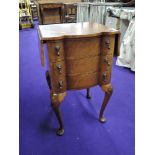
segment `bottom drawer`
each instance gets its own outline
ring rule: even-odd
[[[95,73],[83,74],[77,75],[67,76],[67,87],[68,91],[70,89],[81,89],[88,88],[94,86],[98,84],[98,72],[93,72]]]
[[[111,71],[103,71],[105,72],[101,72],[99,76],[99,83],[100,85],[104,85],[110,83],[111,79]]]
[[[52,79],[52,84],[51,82],[52,87],[52,91],[55,93],[62,93],[66,91],[66,79],[64,75],[60,76],[57,76],[59,77],[53,76],[52,75],[51,81]]]

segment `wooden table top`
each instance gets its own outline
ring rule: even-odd
[[[54,40],[66,38],[73,38],[90,37],[97,36],[101,35],[105,33],[106,34],[118,34],[121,32],[117,30],[112,28],[109,28],[101,24],[95,23],[83,22],[81,23],[67,23],[59,24],[43,25],[39,25],[38,29],[40,40],[44,40],[42,41],[49,40]]]

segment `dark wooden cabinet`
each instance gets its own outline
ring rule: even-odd
[[[77,4],[75,3],[64,3],[64,22],[67,23],[76,23],[76,20],[77,16],[76,18],[77,14]]]
[[[46,24],[52,24],[63,23],[64,17],[64,4],[62,3],[58,3],[57,1],[57,3],[45,1],[46,2],[42,1],[39,1],[38,4],[38,8],[39,20],[39,24],[43,25]]]
[[[76,3],[72,2],[68,3],[62,2],[46,1],[38,1],[37,6],[38,11],[39,23],[41,25],[51,24],[68,23],[76,22],[76,10],[77,6]]]
[[[63,100],[66,95],[66,91],[69,90],[87,89],[87,98],[90,98],[89,92],[89,88],[98,84],[105,93],[105,97],[100,111],[99,118],[100,122],[105,122],[105,118],[103,117],[103,113],[112,93],[111,77],[112,67],[112,62],[113,56],[115,49],[118,54],[119,46],[120,32],[117,30],[111,29],[100,24],[84,22],[85,23],[56,24],[58,25],[40,25],[38,29],[39,36],[40,40],[41,50],[41,57],[42,65],[44,65],[44,58],[47,62],[48,70],[46,74],[47,81],[50,89],[51,99],[51,104],[55,112],[59,122],[60,126],[57,132],[58,135],[63,135],[64,131],[63,123],[59,109],[59,105]],[[43,44],[47,44],[47,49],[46,54],[44,54]],[[44,55],[48,56],[45,59]]]

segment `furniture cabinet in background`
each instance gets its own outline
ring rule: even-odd
[[[64,17],[64,7],[63,3],[58,3],[39,1],[38,4],[39,21],[39,24],[43,25],[46,24],[52,24],[63,23]]]

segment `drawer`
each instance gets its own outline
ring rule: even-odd
[[[87,58],[79,59],[66,59],[66,63],[67,69],[66,71],[67,75],[72,74],[83,74],[93,72],[97,72],[99,69],[99,61],[100,57],[99,56],[96,56]]]
[[[100,61],[100,70],[101,72],[108,71],[108,72],[111,71],[112,67],[113,60],[113,56],[111,55],[102,55]]]
[[[65,75],[62,75],[57,77],[52,75],[52,80],[51,78],[52,82],[52,91],[55,93],[62,93],[66,91],[66,79]]]
[[[103,55],[111,54],[112,56],[114,52],[115,40],[115,35],[111,35],[107,36],[103,36],[102,44],[101,45],[101,50],[102,48],[101,53]]]
[[[100,85],[104,85],[110,83],[111,79],[111,71],[107,72],[109,71],[102,71],[104,72],[100,72],[99,79],[99,81]]]
[[[88,57],[95,56],[100,54],[100,44],[101,38],[97,37],[93,37],[91,38],[82,38],[78,39],[80,38],[74,39],[76,38],[72,39],[65,39],[65,55],[67,59],[79,59]]]
[[[50,63],[50,67],[52,76],[52,88],[54,93],[60,93],[65,91],[66,89],[66,76],[65,71],[66,73],[65,68],[65,62],[63,61],[58,61],[56,62]]]
[[[96,73],[83,74],[70,76],[67,76],[67,82],[68,80],[67,87],[68,90],[73,89],[81,89],[88,88],[94,86],[98,84],[98,72],[94,72]]]
[[[63,41],[49,41],[48,43],[47,41],[48,55],[50,62],[54,62],[59,61],[64,59],[64,48]]]
[[[51,63],[50,64],[51,70],[54,75],[54,76],[59,77],[57,76],[65,75],[66,72],[65,67],[65,62],[63,61],[59,61]]]

